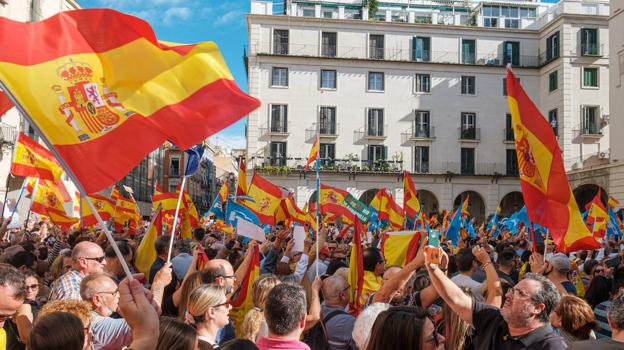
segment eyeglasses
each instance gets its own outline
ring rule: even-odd
[[[604,273],[606,271],[603,269],[596,269],[594,273],[596,274],[600,273]]]
[[[34,284],[32,285],[26,285],[25,288],[27,290],[34,290],[39,288],[39,284]]]
[[[109,291],[103,291],[96,293],[99,294],[101,293],[108,294],[115,296],[118,295],[119,291],[117,288],[116,290],[111,292]]]
[[[105,256],[102,256],[98,257],[82,257],[83,259],[88,260],[96,261],[101,264],[105,259]]]
[[[511,288],[510,288],[508,292],[510,292],[514,297],[519,296],[517,297],[528,298],[532,298],[532,296],[528,293],[522,290],[515,287]]]
[[[224,307],[229,308],[230,306],[230,302],[228,301],[223,302],[225,303],[218,304],[214,306],[213,307],[213,308],[217,308],[221,306],[226,306]]]
[[[425,339],[425,343],[430,343],[435,344],[436,349],[437,348],[439,344],[439,333],[434,328],[434,331]],[[435,323],[433,319],[434,318],[428,317],[434,326],[435,328]]]
[[[235,275],[230,275],[232,276],[221,276],[222,278],[227,279],[232,278],[235,282],[237,279]]]

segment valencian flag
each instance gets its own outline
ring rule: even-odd
[[[350,256],[348,281],[350,288],[350,309],[356,316],[361,311],[363,304],[361,299],[363,291],[364,283],[363,254],[361,235],[364,230],[359,220],[355,220],[352,249]]]
[[[247,181],[247,177],[246,166],[245,162],[244,157],[241,157],[239,163],[238,181],[237,184],[236,196],[243,196],[247,195],[248,190]]]
[[[10,173],[17,176],[38,178],[48,180],[59,180],[63,171],[52,153],[34,140],[20,132],[17,138],[14,150]]]
[[[103,221],[106,221],[112,218],[115,212],[115,201],[98,194],[93,194],[88,196]],[[81,198],[82,222],[82,226],[93,226],[99,224],[95,216],[87,203],[85,198]]]
[[[592,233],[595,238],[604,238],[607,230],[608,222],[609,218],[608,211],[600,200],[601,190],[599,190],[590,203],[589,202],[586,206],[587,213],[586,222]]]
[[[135,267],[141,272],[148,276],[152,265],[158,256],[155,247],[155,242],[158,236],[162,235],[162,229],[163,215],[161,207],[157,207],[153,215],[153,217],[148,230],[141,241],[137,249],[135,261]]]
[[[320,156],[320,147],[318,138],[316,138],[313,144],[305,166],[306,171],[308,169],[309,165],[318,160],[319,160]]]
[[[256,214],[261,224],[274,224],[274,215],[277,208],[280,204],[283,196],[282,190],[277,186],[257,174],[253,174],[247,195],[251,197],[254,201],[244,201],[243,205],[250,209],[255,214]]]
[[[259,106],[259,102],[239,90],[216,45],[211,42],[186,45],[160,43],[149,24],[142,20],[110,9],[85,9],[64,12],[39,22],[25,23],[0,18],[0,44],[12,50],[0,50],[0,80],[6,85],[7,91],[23,106],[26,113],[84,187],[86,193],[94,193],[109,186],[127,174],[147,154],[168,140],[182,149],[187,149],[238,120]]]
[[[576,201],[572,193],[563,164],[561,151],[556,138],[550,125],[526,94],[510,68],[507,68],[507,82],[508,100],[512,118],[520,178],[524,201],[530,221],[547,228],[559,250],[566,253],[584,249],[599,249],[600,245],[593,237],[583,221]]]
[[[254,245],[249,267],[238,291],[233,296],[231,302],[232,309],[230,312],[230,316],[236,326],[236,334],[242,334],[242,330],[243,320],[248,311],[254,308],[252,297],[252,289],[254,282],[260,277],[260,261],[259,246]]]
[[[383,234],[381,244],[381,250],[386,262],[386,266],[390,266],[394,265],[403,267],[405,264],[414,259],[418,251],[419,245],[420,233],[417,231],[402,231],[398,232],[387,232]]]
[[[417,191],[413,181],[407,171],[404,171],[403,177],[404,179],[404,192],[403,207],[405,211],[405,215],[411,220],[415,220],[415,218],[421,210],[420,203],[417,196]]]

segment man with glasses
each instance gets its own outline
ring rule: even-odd
[[[110,317],[112,313],[117,312],[119,301],[119,293],[118,286],[112,278],[103,273],[96,273],[88,276],[82,279],[80,293],[83,300],[89,302],[93,308],[91,315],[91,329],[93,336],[93,345],[95,350],[104,349],[119,349],[129,345],[132,341],[132,335],[131,330],[125,319],[115,319]]]
[[[554,332],[549,323],[549,315],[561,299],[555,285],[545,277],[537,274],[529,273],[515,286],[508,291],[505,302],[501,309],[476,301],[467,295],[445,275],[443,271],[426,256],[425,263],[433,285],[439,294],[455,313],[462,319],[473,326],[477,335],[474,344],[476,350],[503,349],[552,350],[567,349],[566,345],[562,338]],[[449,258],[441,251],[441,261]],[[492,263],[488,261],[483,263],[483,269]]]
[[[345,312],[345,309],[349,303],[350,299],[348,282],[341,276],[334,275],[325,279],[322,284],[322,291],[324,298],[324,304],[321,309],[321,319],[326,330],[327,334],[327,342],[330,350],[339,349],[358,349],[352,337],[352,333],[355,321],[355,317]]]
[[[0,349],[7,349],[24,348],[19,339],[18,333],[14,324],[9,320],[14,316],[18,309],[23,304],[25,293],[25,279],[22,273],[13,267],[6,264],[0,264]]]
[[[81,300],[80,289],[80,284],[85,277],[92,274],[103,272],[103,269],[106,264],[105,255],[101,247],[93,242],[84,241],[77,244],[72,251],[72,269],[54,282],[50,295],[50,300]]]

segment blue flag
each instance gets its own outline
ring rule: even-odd
[[[261,225],[260,221],[256,214],[246,207],[233,201],[228,201],[227,209],[226,214],[226,223],[236,226],[236,222],[239,217],[258,226],[262,226]]]
[[[618,224],[618,222],[615,214],[611,207],[609,207],[608,212],[609,216],[609,220],[607,230],[607,235],[617,235],[617,236],[622,238],[623,234]]]
[[[223,205],[219,196],[217,195],[215,198],[211,207],[207,214],[214,214],[216,218],[223,220],[225,220],[225,216],[222,207]]]
[[[488,224],[486,228],[486,232],[492,230],[492,237],[497,238],[500,233],[498,215],[498,211],[496,211]]]
[[[458,246],[460,236],[461,220],[460,221],[461,213],[461,207],[455,213],[449,224],[449,225],[445,234],[446,238],[451,240],[454,247]]]
[[[198,171],[201,159],[203,155],[205,149],[203,144],[199,144],[185,151],[188,155],[188,159],[186,165],[184,176],[190,176],[194,174]]]
[[[476,232],[474,228],[472,220],[468,220],[468,225],[467,230],[470,235],[471,238],[476,238],[477,236]]]

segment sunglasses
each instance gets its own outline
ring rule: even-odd
[[[82,257],[83,259],[88,260],[96,261],[101,264],[105,259],[105,256],[102,256],[98,257]]]
[[[225,306],[227,307],[225,308],[230,307],[230,303],[231,302],[227,301],[226,302],[213,306],[213,308],[217,308],[221,306]]]
[[[603,273],[606,271],[603,269],[597,269],[596,268],[595,273]]]
[[[26,285],[25,288],[27,290],[32,290],[37,289],[39,288],[39,284],[35,284],[31,285]]]

